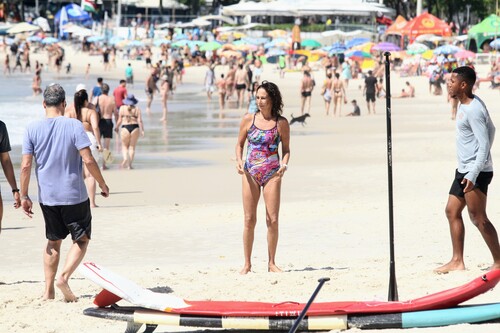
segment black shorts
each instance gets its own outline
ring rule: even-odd
[[[303,97],[307,97],[311,96],[311,91],[302,91],[301,94]]]
[[[241,90],[246,88],[246,84],[236,84],[236,87],[235,85],[236,90]]]
[[[101,137],[108,138],[112,138],[113,134],[113,124],[112,119],[100,119],[99,122],[99,128],[101,136]]]
[[[366,93],[366,101],[368,102],[372,101],[370,102],[374,102],[376,101],[375,94],[376,93]]]
[[[72,240],[76,241],[86,235],[90,240],[91,236],[91,221],[92,219],[89,198],[87,200],[79,204],[73,205],[51,206],[47,206],[40,203],[45,222],[46,238],[53,241],[65,239],[68,234],[71,234]]]
[[[462,180],[463,180],[466,173],[461,173],[456,170],[455,177],[452,184],[450,189],[449,194],[462,198],[464,198],[464,194],[463,190],[464,190],[466,184],[461,184]],[[475,183],[474,188],[477,188],[487,196],[488,187],[493,177],[493,172],[480,172],[477,178]]]

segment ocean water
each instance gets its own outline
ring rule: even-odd
[[[141,137],[136,148],[136,155],[134,164],[135,168],[164,168],[201,165],[206,162],[195,159],[184,159],[174,158],[168,153],[175,151],[213,148],[216,144],[214,139],[228,137],[236,139],[241,115],[232,113],[226,114],[222,117],[219,113],[216,96],[208,104],[200,79],[200,84],[187,84],[179,85],[173,96],[169,98],[168,105],[169,110],[167,123],[160,122],[161,114],[161,107],[157,97],[152,103],[152,115],[145,114],[146,98],[144,91],[144,83],[138,81],[131,90],[139,101],[139,106],[143,112],[143,118],[145,130],[145,137]],[[44,118],[45,114],[43,109],[41,96],[32,96],[31,81],[34,74],[22,73],[15,73],[8,77],[0,76],[0,88],[2,92],[2,100],[0,104],[0,119],[6,123],[12,147],[11,157],[16,167],[20,165],[22,140],[25,128],[28,123]],[[90,77],[88,81],[82,80],[81,76],[61,74],[59,77],[51,73],[42,73],[42,88],[51,83],[56,82],[61,84],[66,91],[68,103],[71,101],[77,84],[85,83],[88,90],[92,89],[97,77]],[[115,133],[111,145],[111,150],[116,158],[111,168],[117,168],[121,160],[121,149]],[[119,84],[105,79],[105,83],[109,83],[111,91]]]

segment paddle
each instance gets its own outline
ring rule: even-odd
[[[302,311],[301,312],[299,316],[295,321],[293,325],[289,331],[289,333],[295,333],[306,314],[310,306],[316,297],[322,287],[324,283],[330,280],[330,278],[320,278],[318,281],[319,283],[316,289],[311,296],[309,300]]]
[[[398,297],[396,277],[395,266],[394,241],[394,228],[393,205],[393,191],[392,168],[392,139],[391,116],[391,104],[390,81],[390,63],[389,59],[391,54],[390,52],[385,52],[384,55],[386,59],[385,62],[386,96],[386,112],[387,134],[387,150],[388,172],[388,187],[389,209],[389,233],[390,255],[390,273],[388,297],[388,301],[397,301]]]

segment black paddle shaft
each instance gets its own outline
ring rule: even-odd
[[[386,112],[387,134],[387,150],[388,172],[388,187],[389,209],[389,233],[390,255],[390,273],[388,299],[390,301],[397,301],[398,297],[396,277],[395,266],[394,239],[394,227],[393,204],[393,190],[392,167],[392,137],[391,114],[391,103],[390,80],[390,52],[384,52],[385,60],[385,67],[386,89]]]
[[[310,306],[313,302],[317,295],[321,289],[324,283],[330,280],[330,278],[320,278],[318,281],[319,283],[312,295],[297,319],[295,321],[293,325],[289,331],[289,333],[295,333],[297,330],[300,324],[304,318]]]

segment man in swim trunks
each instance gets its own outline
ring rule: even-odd
[[[310,113],[311,104],[311,100],[312,90],[314,89],[314,85],[313,80],[309,71],[304,71],[302,81],[301,79],[301,84],[300,88],[301,92],[301,115],[305,114],[304,113],[305,105],[307,101],[308,104],[308,108],[307,113]]]
[[[486,213],[487,194],[488,188],[493,176],[493,165],[491,155],[491,149],[495,132],[495,128],[488,111],[483,101],[473,94],[472,90],[476,81],[476,75],[474,70],[467,66],[454,69],[448,82],[448,88],[450,96],[460,101],[456,119],[456,139],[458,166],[450,190],[445,212],[449,223],[452,242],[452,258],[449,262],[434,271],[438,273],[447,273],[454,270],[464,270],[465,266],[463,257],[465,232],[462,211],[467,207],[468,214],[472,222],[479,230],[493,258],[493,265],[488,269],[500,269],[500,248],[497,231],[489,219]]]
[[[371,114],[371,110],[373,110],[373,114],[377,113],[376,112],[375,108],[377,80],[373,75],[373,73],[370,69],[368,72],[368,77],[365,78],[363,93],[366,97],[367,106],[368,110],[368,113]]]
[[[249,86],[247,73],[245,69],[243,68],[243,64],[239,63],[237,71],[236,69],[235,78],[235,87],[237,94],[237,108],[239,109],[243,107],[244,102],[245,90],[247,86]]]
[[[21,204],[25,214],[31,218],[33,214],[33,203],[28,195],[29,183],[34,160],[38,186],[38,198],[45,222],[45,229],[47,244],[44,253],[45,292],[43,296],[43,300],[54,299],[56,286],[60,289],[66,302],[73,302],[77,300],[68,283],[72,274],[84,258],[91,236],[91,222],[92,218],[88,196],[83,177],[83,163],[98,182],[103,197],[108,197],[109,189],[89,148],[91,144],[82,124],[79,120],[63,116],[66,105],[64,89],[58,84],[51,84],[43,92],[45,113],[45,119],[30,123],[27,127],[23,140],[20,185]],[[67,256],[66,261],[61,272],[56,280],[62,242],[70,233],[73,242]]]
[[[109,151],[110,146],[110,142],[112,138],[114,125],[113,124],[113,117],[116,123],[117,115],[117,111],[114,96],[109,96],[109,86],[105,82],[102,87],[102,94],[98,98],[98,102],[100,107],[100,111],[99,130],[102,138],[104,138],[103,143],[103,149],[107,149]],[[104,157],[102,160],[102,169],[104,170],[108,168],[106,164]]]

